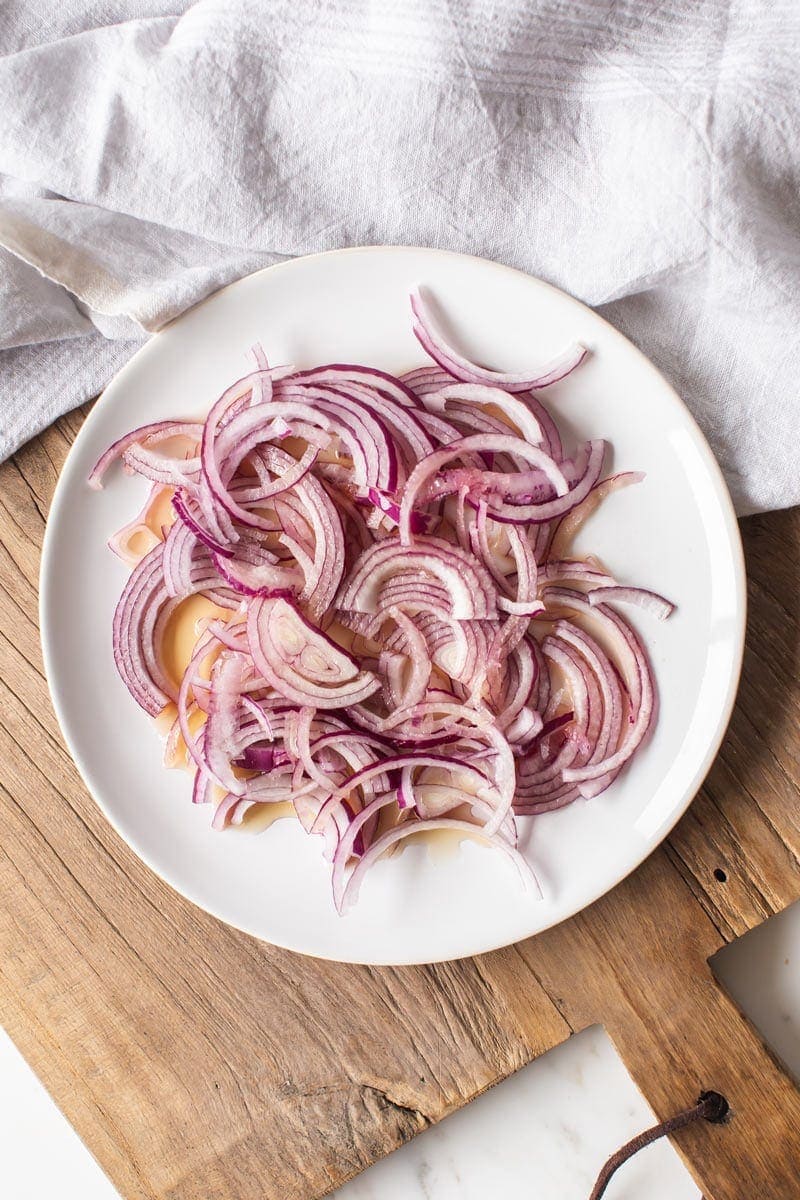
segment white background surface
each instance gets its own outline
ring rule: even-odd
[[[603,1160],[629,1138],[652,1122],[652,1114],[602,1030],[596,1027],[574,1037],[370,1169],[336,1193],[336,1200],[483,1200],[487,1197],[521,1200],[586,1200]],[[115,1191],[5,1035],[0,1033],[0,1159],[4,1200],[119,1200]],[[800,908],[799,904],[719,954],[714,968],[795,1075],[800,1077]],[[700,1200],[700,1194],[669,1143],[662,1142],[641,1153],[617,1175],[605,1200]],[[676,1096],[676,1108],[687,1100]]]

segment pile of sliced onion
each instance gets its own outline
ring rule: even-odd
[[[526,373],[500,373],[473,364],[446,342],[417,291],[412,296],[413,332],[435,364],[398,377],[362,365],[331,364],[308,370],[269,366],[261,347],[254,349],[255,368],[225,391],[203,421],[162,421],[139,428],[109,447],[89,477],[95,488],[114,461],[151,482],[152,494],[143,512],[112,539],[112,549],[133,567],[114,617],[113,648],[118,671],[134,699],[148,714],[170,716],[165,761],[194,768],[194,802],[214,804],[214,828],[241,824],[250,809],[290,802],[305,831],[322,839],[337,909],[346,912],[372,863],[408,836],[441,828],[489,842],[529,874],[518,848],[518,819],[596,796],[610,785],[650,734],[656,706],[655,682],[642,641],[617,606],[637,605],[662,620],[673,607],[653,592],[619,583],[597,560],[572,557],[569,545],[585,519],[608,493],[642,478],[631,473],[602,478],[605,443],[592,440],[567,451],[539,392],[576,368],[586,352],[577,346]],[[196,625],[194,650],[181,678],[172,677],[164,650],[168,629],[182,603],[198,594],[214,605]]]

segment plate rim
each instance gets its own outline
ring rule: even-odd
[[[394,966],[447,962],[498,950],[539,935],[575,917],[618,887],[653,854],[667,838],[694,801],[718,753],[729,726],[741,680],[747,621],[747,583],[743,543],[733,503],[721,466],[693,413],[660,369],[632,341],[594,309],[562,289],[529,272],[481,256],[430,247],[403,244],[342,247],[289,258],[240,277],[211,292],[160,327],[107,382],[65,456],[49,506],[41,550],[38,597],[39,635],[48,690],[63,741],[88,793],[114,831],[143,864],[175,892],[223,924],[270,945],[319,960],[361,965]],[[391,958],[336,957],[272,939],[211,909],[193,890],[177,885],[156,866],[149,855],[131,842],[90,781],[91,772],[71,737],[67,707],[61,701],[56,680],[54,639],[46,614],[55,580],[51,562],[55,546],[54,520],[65,501],[71,462],[87,429],[91,429],[110,386],[126,376],[143,357],[152,355],[161,335],[190,314],[250,280],[269,274],[278,274],[299,264],[328,258],[370,254],[400,254],[412,252],[488,265],[493,269],[526,279],[579,307],[604,326],[607,334],[658,376],[663,387],[683,413],[712,482],[715,500],[719,503],[732,562],[735,588],[735,606],[731,669],[715,729],[681,803],[674,808],[656,834],[643,839],[642,852],[614,882],[593,890],[588,899],[516,941],[500,940],[466,955],[458,954],[421,959],[417,957]]]

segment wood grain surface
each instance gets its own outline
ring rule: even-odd
[[[562,926],[507,950],[451,964],[401,969],[355,967],[319,962],[273,948],[226,927],[180,898],[138,861],[92,803],[62,743],[43,677],[37,626],[37,579],[44,522],[60,466],[83,418],[80,412],[63,419],[0,469],[0,1019],[126,1200],[309,1200],[318,1197],[579,1029],[602,1022],[659,1118],[693,1102],[703,1088],[724,1092],[733,1114],[725,1126],[695,1125],[674,1138],[707,1200],[796,1200],[800,1190],[800,1095],[712,975],[707,959],[720,947],[800,896],[800,686],[797,667],[800,596],[800,510],[750,518],[742,523],[750,580],[748,648],[739,700],[726,742],[699,797],[667,843],[611,894]]]

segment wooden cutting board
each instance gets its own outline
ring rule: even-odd
[[[726,1126],[694,1125],[674,1139],[708,1200],[796,1200],[800,1191],[800,1095],[713,977],[707,961],[716,950],[800,896],[800,684],[797,670],[800,597],[800,510],[747,519],[742,524],[750,578],[750,617],[743,683],[729,734],[703,790],[668,842],[611,894],[565,925],[509,949],[458,963],[403,969],[355,967],[319,962],[270,947],[219,923],[173,893],[117,837],[87,794],[61,740],[43,679],[37,627],[37,580],[44,521],[61,464],[83,416],[65,418],[0,469],[0,1019],[126,1200],[308,1200],[320,1196],[548,1049],[592,1023],[602,1023],[660,1119],[693,1102],[703,1088],[725,1093],[733,1114]]]

